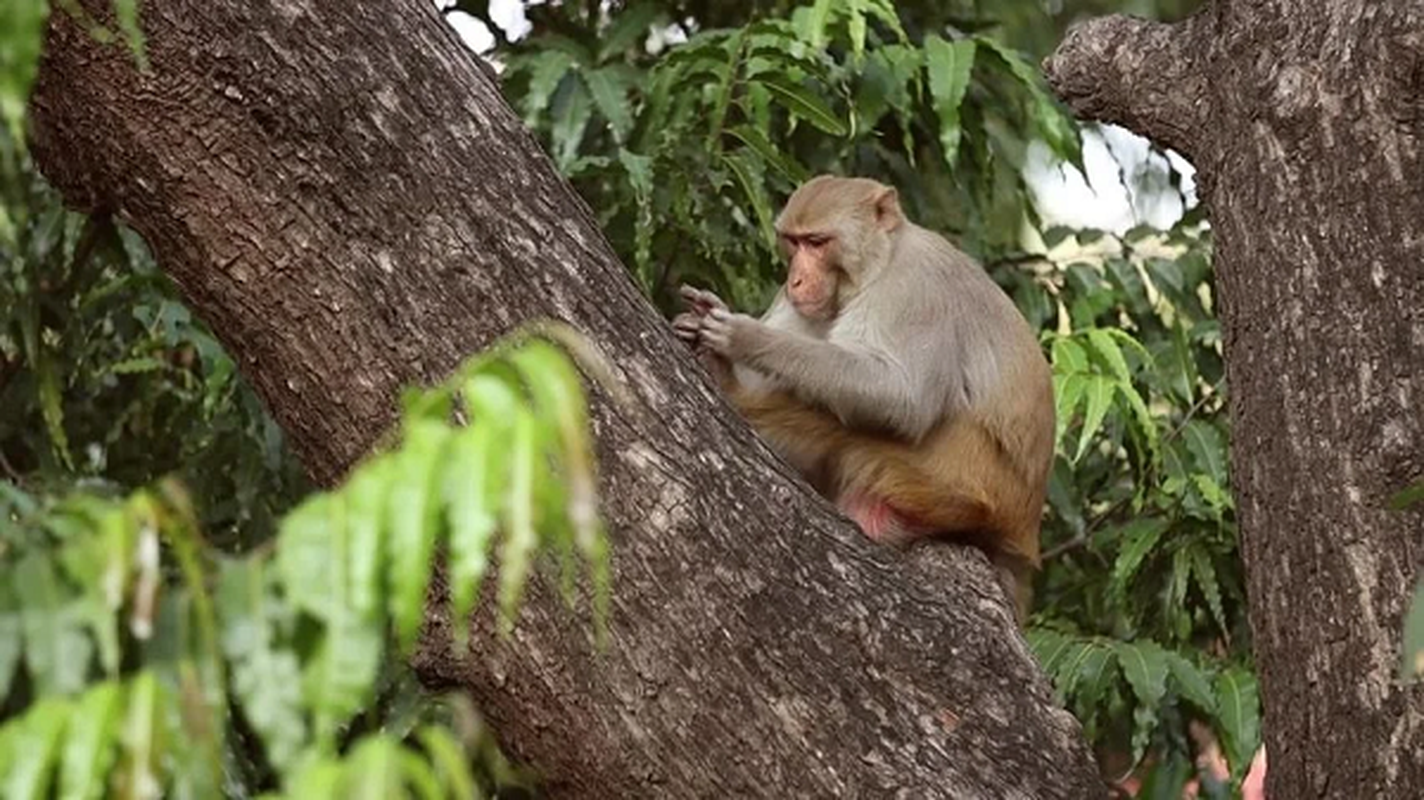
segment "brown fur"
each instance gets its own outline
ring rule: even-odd
[[[1028,444],[1031,457],[1015,463],[1010,452],[981,421],[968,414],[941,423],[918,445],[888,436],[862,433],[846,427],[832,414],[810,407],[785,392],[760,393],[730,386],[729,397],[753,427],[821,493],[833,501],[852,492],[887,499],[896,514],[919,531],[931,531],[984,549],[999,572],[1002,585],[1014,600],[1017,619],[1024,621],[1031,606],[1033,574],[1039,566],[1041,517],[1053,447],[1051,432]],[[1052,414],[1052,392],[1030,392],[1023,404],[1039,406],[1037,414]],[[915,538],[909,531],[900,541]]]

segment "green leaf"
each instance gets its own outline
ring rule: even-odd
[[[442,800],[445,796],[440,783],[435,774],[430,763],[418,754],[404,747],[397,746],[397,755],[402,779],[413,791],[414,796],[426,800]]]
[[[953,171],[956,163],[962,132],[960,117],[960,108],[968,88],[976,50],[974,39],[964,39],[950,43],[931,33],[923,43],[930,88],[939,122],[939,138],[947,166]]]
[[[1166,681],[1169,669],[1166,653],[1157,645],[1149,641],[1132,642],[1114,642],[1113,647],[1123,674],[1137,699],[1137,705],[1134,711],[1134,729],[1132,737],[1134,762],[1140,761],[1145,752],[1158,718],[1158,710],[1166,691]]]
[[[6,768],[5,797],[15,800],[44,800],[49,797],[55,769],[61,753],[61,739],[72,713],[72,708],[68,701],[50,697],[41,699],[30,708],[20,722],[11,745],[14,761]]]
[[[1393,495],[1388,502],[1389,509],[1397,511],[1404,510],[1414,505],[1424,502],[1424,479]]]
[[[31,86],[36,76],[50,4],[39,0],[10,0],[0,7],[0,120],[8,126],[11,141],[24,142],[24,123]]]
[[[815,0],[811,7],[799,7],[793,17],[797,32],[800,37],[808,41],[812,48],[820,49],[825,46],[828,36],[826,32],[837,0]]]
[[[262,740],[267,757],[281,770],[290,770],[307,738],[307,727],[301,711],[301,681],[300,666],[295,653],[279,645],[276,632],[284,607],[274,596],[264,561],[257,558],[221,561],[216,601],[222,626],[220,641],[224,653],[229,660],[233,694],[242,707],[245,718]]]
[[[617,143],[622,143],[633,126],[633,120],[627,96],[631,86],[627,78],[617,66],[593,70],[582,70],[580,74],[597,110],[608,122]]]
[[[654,162],[652,158],[635,153],[625,148],[620,148],[618,155],[619,161],[629,178],[629,184],[635,191],[639,199],[640,203],[651,197],[654,191]]]
[[[34,364],[42,415],[55,454],[67,469],[74,469],[66,431],[64,427],[63,394],[59,375],[54,364],[46,350],[40,348],[38,360]]]
[[[402,648],[407,649],[413,644],[423,618],[427,588],[432,568],[432,557],[438,530],[439,488],[435,483],[450,430],[442,423],[424,422],[409,427],[400,452],[395,456],[398,467],[395,472],[389,498],[390,557],[388,566],[389,612]]]
[[[1158,427],[1145,401],[1134,385],[1117,381],[1117,396],[1127,405],[1134,428],[1145,444],[1154,464],[1161,458],[1160,441]]]
[[[13,575],[0,571],[0,701],[4,700],[9,694],[23,654],[23,614],[14,597],[11,587]],[[0,519],[3,519],[6,512],[0,508]]]
[[[148,357],[138,357],[114,363],[108,368],[110,373],[119,374],[136,374],[161,370],[166,368],[167,364],[159,359]]]
[[[722,161],[731,169],[754,211],[762,238],[768,248],[774,248],[776,240],[771,206],[760,181],[761,172],[741,153],[722,154]]]
[[[295,774],[286,782],[288,790],[283,797],[293,800],[345,800],[347,795],[339,791],[343,776],[342,771],[343,764],[334,757],[318,755],[314,752],[307,752],[299,759]]]
[[[496,530],[498,502],[502,496],[505,474],[500,463],[505,443],[504,426],[492,421],[481,419],[457,434],[452,440],[446,465],[444,495],[449,521],[449,562],[452,617],[459,632],[463,635],[468,617],[473,610],[489,563],[489,552]],[[501,382],[489,377],[476,377],[475,381]]]
[[[1260,743],[1260,714],[1258,688],[1255,676],[1246,670],[1238,667],[1224,671],[1218,676],[1216,684],[1219,711],[1218,726],[1226,756],[1235,777],[1243,775],[1248,767]]]
[[[1424,672],[1424,581],[1419,581],[1416,586],[1413,597],[1404,621],[1402,654],[1400,670],[1400,680],[1409,682],[1416,681]]]
[[[1205,472],[1218,487],[1228,486],[1228,477],[1225,442],[1219,430],[1210,423],[1199,419],[1192,419],[1186,423],[1182,431],[1182,438],[1195,459],[1197,467]]]
[[[1040,73],[1036,67],[1012,50],[992,38],[985,36],[976,36],[974,40],[994,53],[1029,94],[1032,101],[1032,117],[1040,135],[1056,155],[1086,173],[1082,162],[1081,145],[1076,125],[1058,107],[1043,85]]]
[[[598,61],[601,63],[622,54],[631,47],[641,44],[640,40],[646,38],[652,26],[658,21],[662,14],[658,4],[651,2],[637,2],[629,5],[618,11],[611,24],[606,30],[600,33],[598,41]]]
[[[119,724],[122,712],[123,696],[121,685],[114,682],[105,682],[94,686],[80,698],[66,732],[60,783],[60,797],[64,800],[89,800],[106,796],[109,775],[117,755]]]
[[[529,76],[529,87],[523,98],[522,106],[525,124],[532,127],[536,125],[540,115],[549,105],[556,91],[567,74],[573,69],[575,62],[572,56],[563,51],[550,49],[537,52],[512,61],[509,70],[527,72]]]
[[[747,125],[729,128],[726,132],[740,141],[755,152],[760,158],[792,182],[801,183],[809,178],[809,172],[791,156],[782,152],[761,132]]]
[[[1086,397],[1086,408],[1077,451],[1074,457],[1074,462],[1080,461],[1093,437],[1101,427],[1116,391],[1116,385],[1112,380],[1098,376],[1093,376],[1088,379],[1085,389]]]
[[[141,70],[147,70],[145,38],[139,22],[138,0],[114,0],[115,17],[119,28]]]
[[[1054,373],[1054,385],[1056,428],[1055,441],[1061,445],[1064,434],[1075,415],[1085,393],[1089,377],[1081,374],[1066,374]]]
[[[848,131],[845,125],[835,114],[826,103],[813,93],[801,86],[782,79],[764,75],[759,75],[750,79],[756,83],[765,86],[779,103],[794,115],[807,121],[824,132],[836,137],[844,137]]]
[[[469,763],[461,747],[446,728],[435,726],[424,726],[417,732],[418,739],[435,766],[440,785],[446,797],[457,798],[476,798],[481,796],[469,767]]]
[[[567,493],[566,517],[574,527],[577,545],[586,556],[594,555],[599,533],[593,447],[583,390],[579,375],[565,354],[551,344],[535,340],[516,351],[511,358],[542,415],[555,423],[560,451],[558,464]]]
[[[561,85],[554,97],[551,110],[552,120],[550,131],[554,158],[560,169],[566,170],[577,158],[587,126],[593,112],[593,105],[584,81],[571,81]]]
[[[1094,647],[1092,643],[1079,639],[1071,641],[1059,664],[1054,677],[1056,686],[1060,694],[1066,698],[1075,696],[1078,681],[1082,676],[1082,667],[1089,657]]]
[[[1230,507],[1231,499],[1225,489],[1207,474],[1197,473],[1191,476],[1195,487],[1213,511],[1213,518],[1220,519],[1224,511]]]
[[[534,497],[537,453],[537,422],[531,414],[522,410],[515,417],[511,442],[509,484],[505,499],[503,520],[505,533],[500,553],[499,604],[501,613],[500,626],[502,632],[509,633],[513,628],[515,613],[531,565],[530,561],[538,542],[534,521],[535,517]]]
[[[398,745],[389,738],[379,735],[370,735],[359,741],[348,759],[342,782],[347,796],[357,800],[384,800],[388,798],[405,797],[404,784],[399,766]]]
[[[167,717],[167,694],[152,670],[143,670],[131,680],[128,693],[129,697],[121,738],[123,747],[121,765],[122,779],[127,785],[135,787],[163,785],[160,762],[165,753],[168,734]]]
[[[1110,646],[1095,640],[1084,658],[1080,668],[1080,676],[1077,683],[1077,698],[1083,708],[1097,708],[1115,680],[1118,673],[1116,654]]]
[[[1199,375],[1196,362],[1185,326],[1179,323],[1172,326],[1171,346],[1170,385],[1172,390],[1181,402],[1191,404],[1194,400]]]
[[[1127,363],[1116,341],[1106,330],[1098,328],[1090,328],[1085,332],[1088,340],[1094,351],[1117,379],[1124,384],[1130,385],[1132,380],[1131,374]]]
[[[283,518],[279,529],[276,562],[289,601],[298,609],[306,611],[319,619],[326,618],[330,587],[326,579],[329,558],[334,546],[331,540],[334,534],[330,527],[330,518],[326,508],[330,501],[329,495],[319,494],[309,498]]]
[[[1079,343],[1066,336],[1055,336],[1051,348],[1052,362],[1055,373],[1062,374],[1085,373],[1089,372],[1089,360],[1087,352]]]
[[[1216,696],[1206,675],[1195,665],[1176,652],[1166,652],[1165,657],[1171,674],[1179,693],[1201,711],[1209,716],[1215,716],[1217,712]]]
[[[1118,537],[1121,542],[1117,556],[1114,562],[1109,587],[1110,591],[1120,604],[1125,605],[1127,589],[1138,569],[1169,526],[1165,520],[1154,518],[1140,518],[1130,522],[1119,530]]]
[[[53,564],[42,552],[30,552],[16,567],[12,582],[21,608],[25,638],[25,658],[29,673],[40,695],[76,692],[83,688],[92,657],[91,642],[68,609],[70,598],[65,597],[60,581]]]
[[[345,600],[358,622],[367,625],[380,625],[384,600],[382,570],[389,556],[387,540],[388,505],[397,459],[388,457],[377,459],[361,467],[341,492],[348,505],[344,522],[346,543],[343,547],[349,571],[346,575]]]
[[[1058,674],[1059,664],[1069,651],[1072,640],[1063,634],[1050,629],[1034,628],[1027,631],[1026,638],[1031,650],[1046,674],[1052,676]]]
[[[848,36],[850,40],[853,57],[858,64],[864,57],[867,28],[867,23],[864,15],[859,8],[861,0],[846,0],[848,8]]]
[[[893,0],[861,0],[860,6],[871,15],[881,20],[896,36],[900,42],[907,41],[908,36],[901,22]]]

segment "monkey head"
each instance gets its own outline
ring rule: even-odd
[[[868,179],[819,176],[804,184],[792,195],[776,222],[779,244],[789,263],[785,291],[796,312],[809,319],[826,320],[834,318],[845,301],[856,292],[874,270],[887,263],[891,237],[904,222],[895,189]]]

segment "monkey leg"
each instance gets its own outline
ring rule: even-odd
[[[755,430],[819,492],[830,498],[830,478],[833,456],[849,439],[850,435],[842,423],[830,413],[807,405],[788,393],[781,391],[759,392],[735,385],[729,392],[730,399]]]
[[[919,538],[944,537],[978,546],[989,555],[1007,595],[1013,600],[1019,622],[1024,622],[1031,600],[1033,575],[1038,565],[1042,496],[1010,466],[1003,450],[974,419],[960,418],[944,425],[917,445],[882,438],[858,437],[837,457],[838,506],[874,540],[902,544]]]
[[[882,438],[858,437],[837,458],[837,475],[841,493],[861,493],[882,499],[914,530],[952,534],[975,543],[992,552],[1006,552],[1036,567],[1039,554],[1039,533],[1043,496],[1014,470],[1001,446],[974,419],[962,416],[939,427],[917,445]]]

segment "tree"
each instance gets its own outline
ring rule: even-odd
[[[1083,116],[1121,123],[1187,155],[1202,170],[1202,190],[1216,233],[1228,380],[1232,388],[1232,465],[1240,518],[1254,643],[1264,696],[1271,797],[1407,797],[1424,793],[1424,729],[1413,723],[1424,708],[1419,692],[1394,683],[1401,618],[1420,563],[1419,537],[1424,511],[1391,512],[1387,501],[1424,472],[1424,419],[1418,408],[1424,381],[1424,284],[1419,245],[1424,232],[1424,198],[1417,190],[1421,164],[1419,89],[1424,78],[1418,25],[1424,5],[1416,0],[1381,5],[1342,0],[1300,3],[1220,1],[1178,25],[1163,25],[1117,16],[1094,20],[1071,33],[1045,67],[1058,93]]]
[[[150,72],[140,74],[125,51],[99,44],[65,14],[53,18],[33,102],[34,152],[47,177],[78,207],[112,212],[140,233],[261,394],[317,481],[330,484],[361,456],[391,419],[397,386],[438,378],[466,354],[527,318],[555,316],[587,332],[615,365],[628,397],[598,393],[593,411],[616,561],[610,645],[604,652],[536,585],[514,636],[481,642],[473,654],[451,648],[451,621],[433,606],[419,668],[427,682],[469,688],[512,752],[540,768],[551,796],[877,793],[898,788],[918,795],[1083,797],[1102,791],[1077,726],[1056,704],[1028,654],[981,556],[957,547],[924,548],[902,556],[873,548],[770,456],[714,394],[628,279],[582,206],[500,98],[494,83],[430,10],[371,3],[295,8],[236,2],[153,2],[144,6]]]

